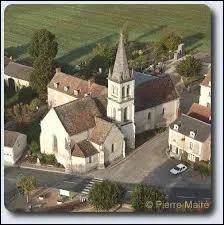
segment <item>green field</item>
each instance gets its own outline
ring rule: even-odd
[[[29,56],[27,53],[27,44],[32,36],[33,32],[38,29],[45,28],[56,34],[59,45],[59,49],[57,57],[59,61],[73,65],[79,62],[80,59],[85,58],[98,43],[115,41],[118,37],[118,33],[124,23],[128,20],[129,30],[129,39],[145,42],[159,40],[162,35],[172,31],[177,32],[185,39],[187,50],[191,52],[195,51],[210,52],[211,43],[210,32],[211,25],[210,22],[210,9],[205,5],[108,5],[87,5],[83,4],[77,5],[11,5],[6,8],[5,13],[4,27],[5,31],[5,51],[16,59],[21,62],[25,62],[29,61]]]

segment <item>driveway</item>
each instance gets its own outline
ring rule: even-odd
[[[112,180],[118,182],[130,184],[139,183],[141,182],[150,185],[155,185],[167,188],[180,187],[199,186],[203,185],[204,188],[210,188],[211,178],[203,178],[196,172],[191,169],[189,169],[182,174],[175,176],[170,174],[169,171],[172,168],[179,162],[168,157],[165,152],[167,145],[168,136],[168,132],[164,132],[145,143],[121,162],[109,168],[102,170],[94,171],[89,173],[87,175],[99,178]]]

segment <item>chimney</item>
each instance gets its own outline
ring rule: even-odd
[[[56,68],[56,74],[61,72],[61,68]]]

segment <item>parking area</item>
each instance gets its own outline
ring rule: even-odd
[[[129,156],[123,161],[118,164],[104,170],[100,170],[91,172],[87,175],[104,179],[108,179],[119,182],[124,183],[131,184],[138,183],[142,182],[149,185],[154,185],[163,187],[168,188],[190,186],[198,185],[203,184],[204,187],[210,187],[211,179],[210,177],[207,178],[201,177],[199,173],[190,168],[181,174],[175,175],[170,174],[169,170],[179,163],[178,161],[169,158],[166,154],[167,141],[168,137],[168,133],[166,132],[161,134],[150,140],[141,146],[133,153]]]

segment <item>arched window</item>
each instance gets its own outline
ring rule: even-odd
[[[112,144],[111,147],[111,151],[113,154],[114,150],[114,144]]]
[[[129,98],[130,94],[130,87],[131,86],[127,85],[127,95]]]
[[[113,108],[113,118],[116,119],[116,108]]]
[[[127,121],[127,108],[128,107],[124,108],[124,121]]]
[[[125,87],[122,87],[122,98],[125,98]]]
[[[58,146],[57,139],[56,135],[53,135],[53,150],[54,152],[58,152]]]
[[[151,120],[151,112],[149,112],[148,115],[148,120]]]

